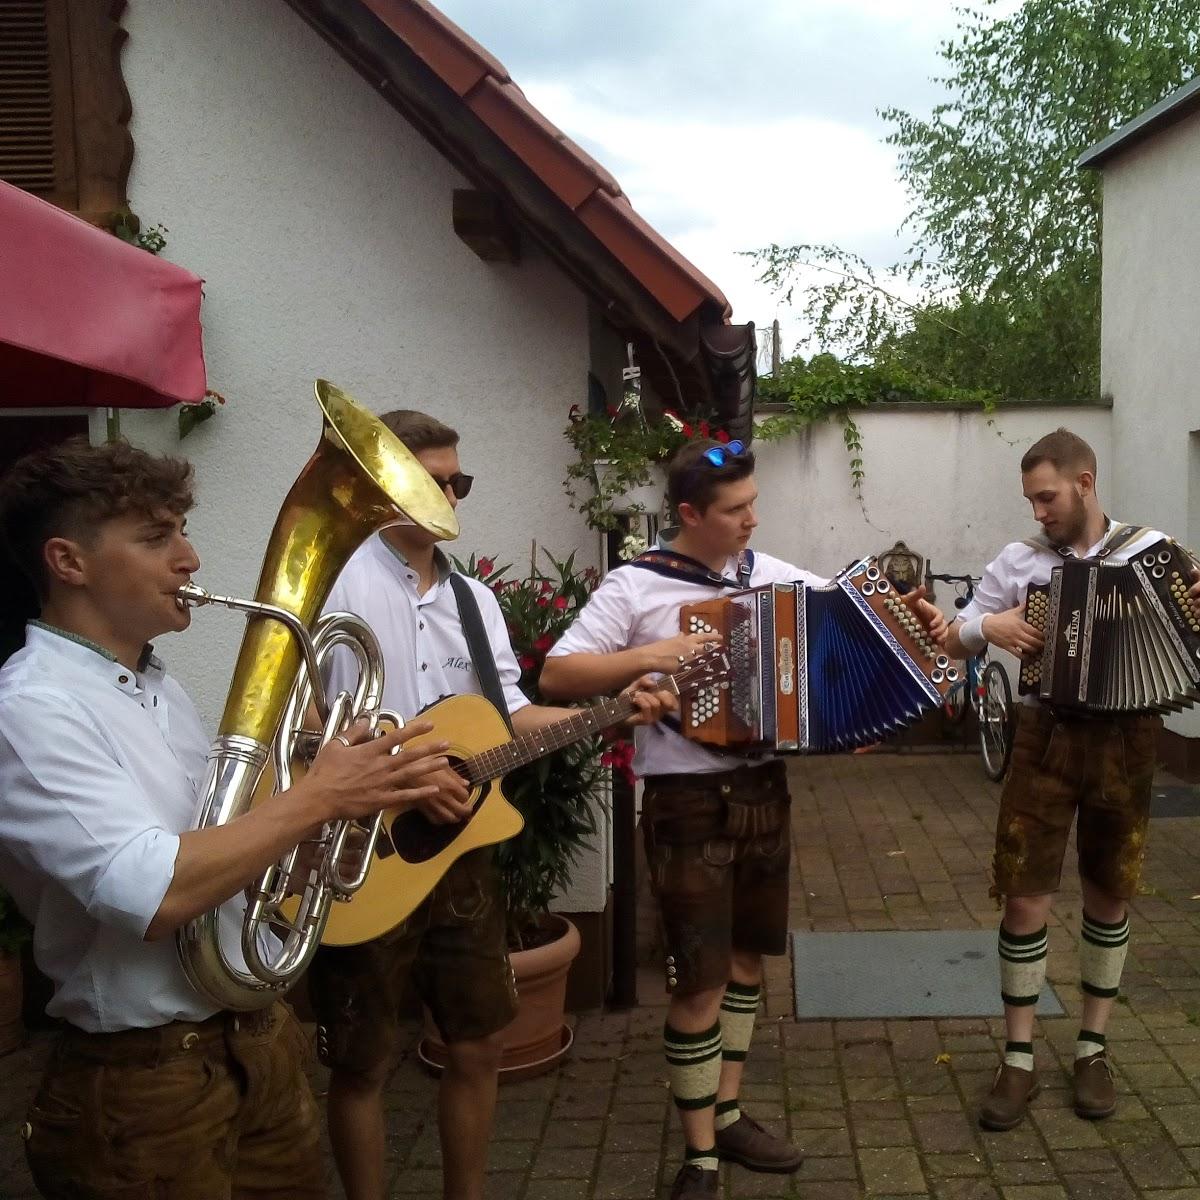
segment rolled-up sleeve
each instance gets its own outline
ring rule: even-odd
[[[0,706],[0,840],[15,861],[54,880],[97,921],[142,938],[172,881],[179,842],[178,836],[164,828],[152,802],[120,762],[114,750],[83,710],[61,695],[23,694],[18,715],[13,701]]]
[[[548,657],[556,657],[579,653],[594,654],[607,654],[622,651],[631,645],[635,612],[631,595],[625,583],[625,573],[636,568],[625,568],[610,572],[592,594],[572,624],[548,653]]]

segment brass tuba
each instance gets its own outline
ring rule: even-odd
[[[458,536],[457,519],[442,491],[403,444],[375,417],[330,383],[318,379],[314,389],[324,417],[320,443],[286,496],[270,537],[254,601],[217,596],[189,583],[179,590],[179,603],[194,606],[216,603],[248,612],[248,621],[218,734],[210,751],[197,828],[221,826],[248,812],[270,754],[279,791],[290,786],[292,761],[306,708],[314,702],[323,724],[320,746],[357,720],[403,722],[380,708],[384,667],[377,640],[365,623],[351,614],[337,613],[316,619],[338,575],[354,550],[374,531],[404,518],[445,539]],[[176,933],[180,962],[191,984],[223,1009],[250,1010],[268,1005],[294,983],[316,951],[332,900],[349,898],[365,880],[382,814],[347,853],[346,841],[353,822],[328,822],[317,841],[315,864],[308,867],[299,908],[288,918],[281,909],[297,865],[297,849],[269,868],[250,894],[241,932],[241,949],[248,971],[231,962],[227,947],[222,946],[219,908],[190,921]],[[339,644],[350,648],[361,670],[354,695],[325,696],[320,674],[323,659]],[[270,926],[285,930],[277,943]]]

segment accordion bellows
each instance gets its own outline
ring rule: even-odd
[[[720,633],[731,667],[729,678],[682,701],[680,723],[686,738],[720,748],[807,753],[847,750],[874,742],[918,718],[927,707],[939,704],[960,673],[928,638],[923,626],[871,559],[862,559],[822,588],[793,583],[751,589],[680,608],[681,631]]]
[[[1046,642],[1041,655],[1022,664],[1018,693],[1035,695],[1057,708],[1115,714],[1176,712],[1200,700],[1200,625],[1187,598],[1194,562],[1189,553],[1170,539],[1162,539],[1122,564],[1096,559],[1067,559],[1053,570],[1049,584],[1029,587],[1026,602],[1026,620],[1041,632]]]

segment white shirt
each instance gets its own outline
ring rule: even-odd
[[[576,654],[609,654],[679,635],[679,608],[729,594],[731,590],[675,579],[629,564],[610,571],[565,634],[549,652],[548,657]],[[684,737],[667,726],[659,724],[634,730],[635,752],[633,769],[637,775],[706,773],[728,770],[744,760],[716,752]],[[803,582],[810,586],[821,586],[829,581],[779,559],[756,553],[748,586],[754,587],[777,582]],[[737,561],[731,557],[722,573],[729,579],[736,579]]]
[[[140,672],[131,671],[99,649],[42,626],[29,625],[25,644],[0,671],[0,881],[35,928],[33,948],[38,966],[56,985],[47,1012],[89,1032],[157,1026],[176,1019],[202,1020],[217,1010],[191,988],[180,966],[173,936],[147,943],[143,937],[172,880],[180,834],[194,827],[198,793],[204,777],[209,743],[190,699],[151,655]],[[235,945],[245,904],[240,894],[222,908],[223,943]]]
[[[383,705],[408,720],[446,695],[482,694],[466,640],[445,561],[439,554],[439,579],[422,595],[417,595],[418,574],[378,534],[368,539],[351,557],[333,587],[323,611],[350,611],[363,619],[379,639],[385,665]],[[521,673],[509,640],[506,624],[494,594],[485,584],[465,576],[476,598],[510,714],[531,703],[518,686]],[[342,690],[352,691],[357,678],[355,659],[341,647],[334,653],[326,682],[333,695]]]
[[[1073,550],[1066,548],[1061,552],[1049,546],[1018,541],[1009,544],[986,566],[980,583],[976,588],[971,602],[960,613],[960,637],[967,649],[977,653],[986,644],[981,627],[983,616],[1012,609],[1025,600],[1030,585],[1043,586],[1050,582],[1052,570],[1062,563],[1064,557],[1075,557]],[[1108,562],[1124,563],[1166,536],[1157,530],[1148,529],[1110,553]],[[1096,555],[1117,523],[1109,520],[1102,536],[1082,557],[1089,558]],[[1029,693],[1023,698],[1026,704],[1038,704],[1038,697]]]

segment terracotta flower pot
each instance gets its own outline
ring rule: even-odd
[[[581,949],[580,935],[572,922],[557,914],[547,914],[546,922],[560,928],[563,935],[548,943],[533,949],[511,952],[510,959],[516,980],[519,1003],[518,1014],[502,1032],[504,1044],[500,1070],[501,1081],[529,1078],[552,1069],[567,1052],[573,1039],[572,1031],[564,1024],[565,994],[569,968]],[[418,1054],[425,1065],[438,1073],[446,1062],[446,1049],[431,1018],[425,1013],[425,1034],[418,1047]]]
[[[22,1009],[22,974],[19,954],[0,950],[0,1056],[17,1048],[23,1042]]]

